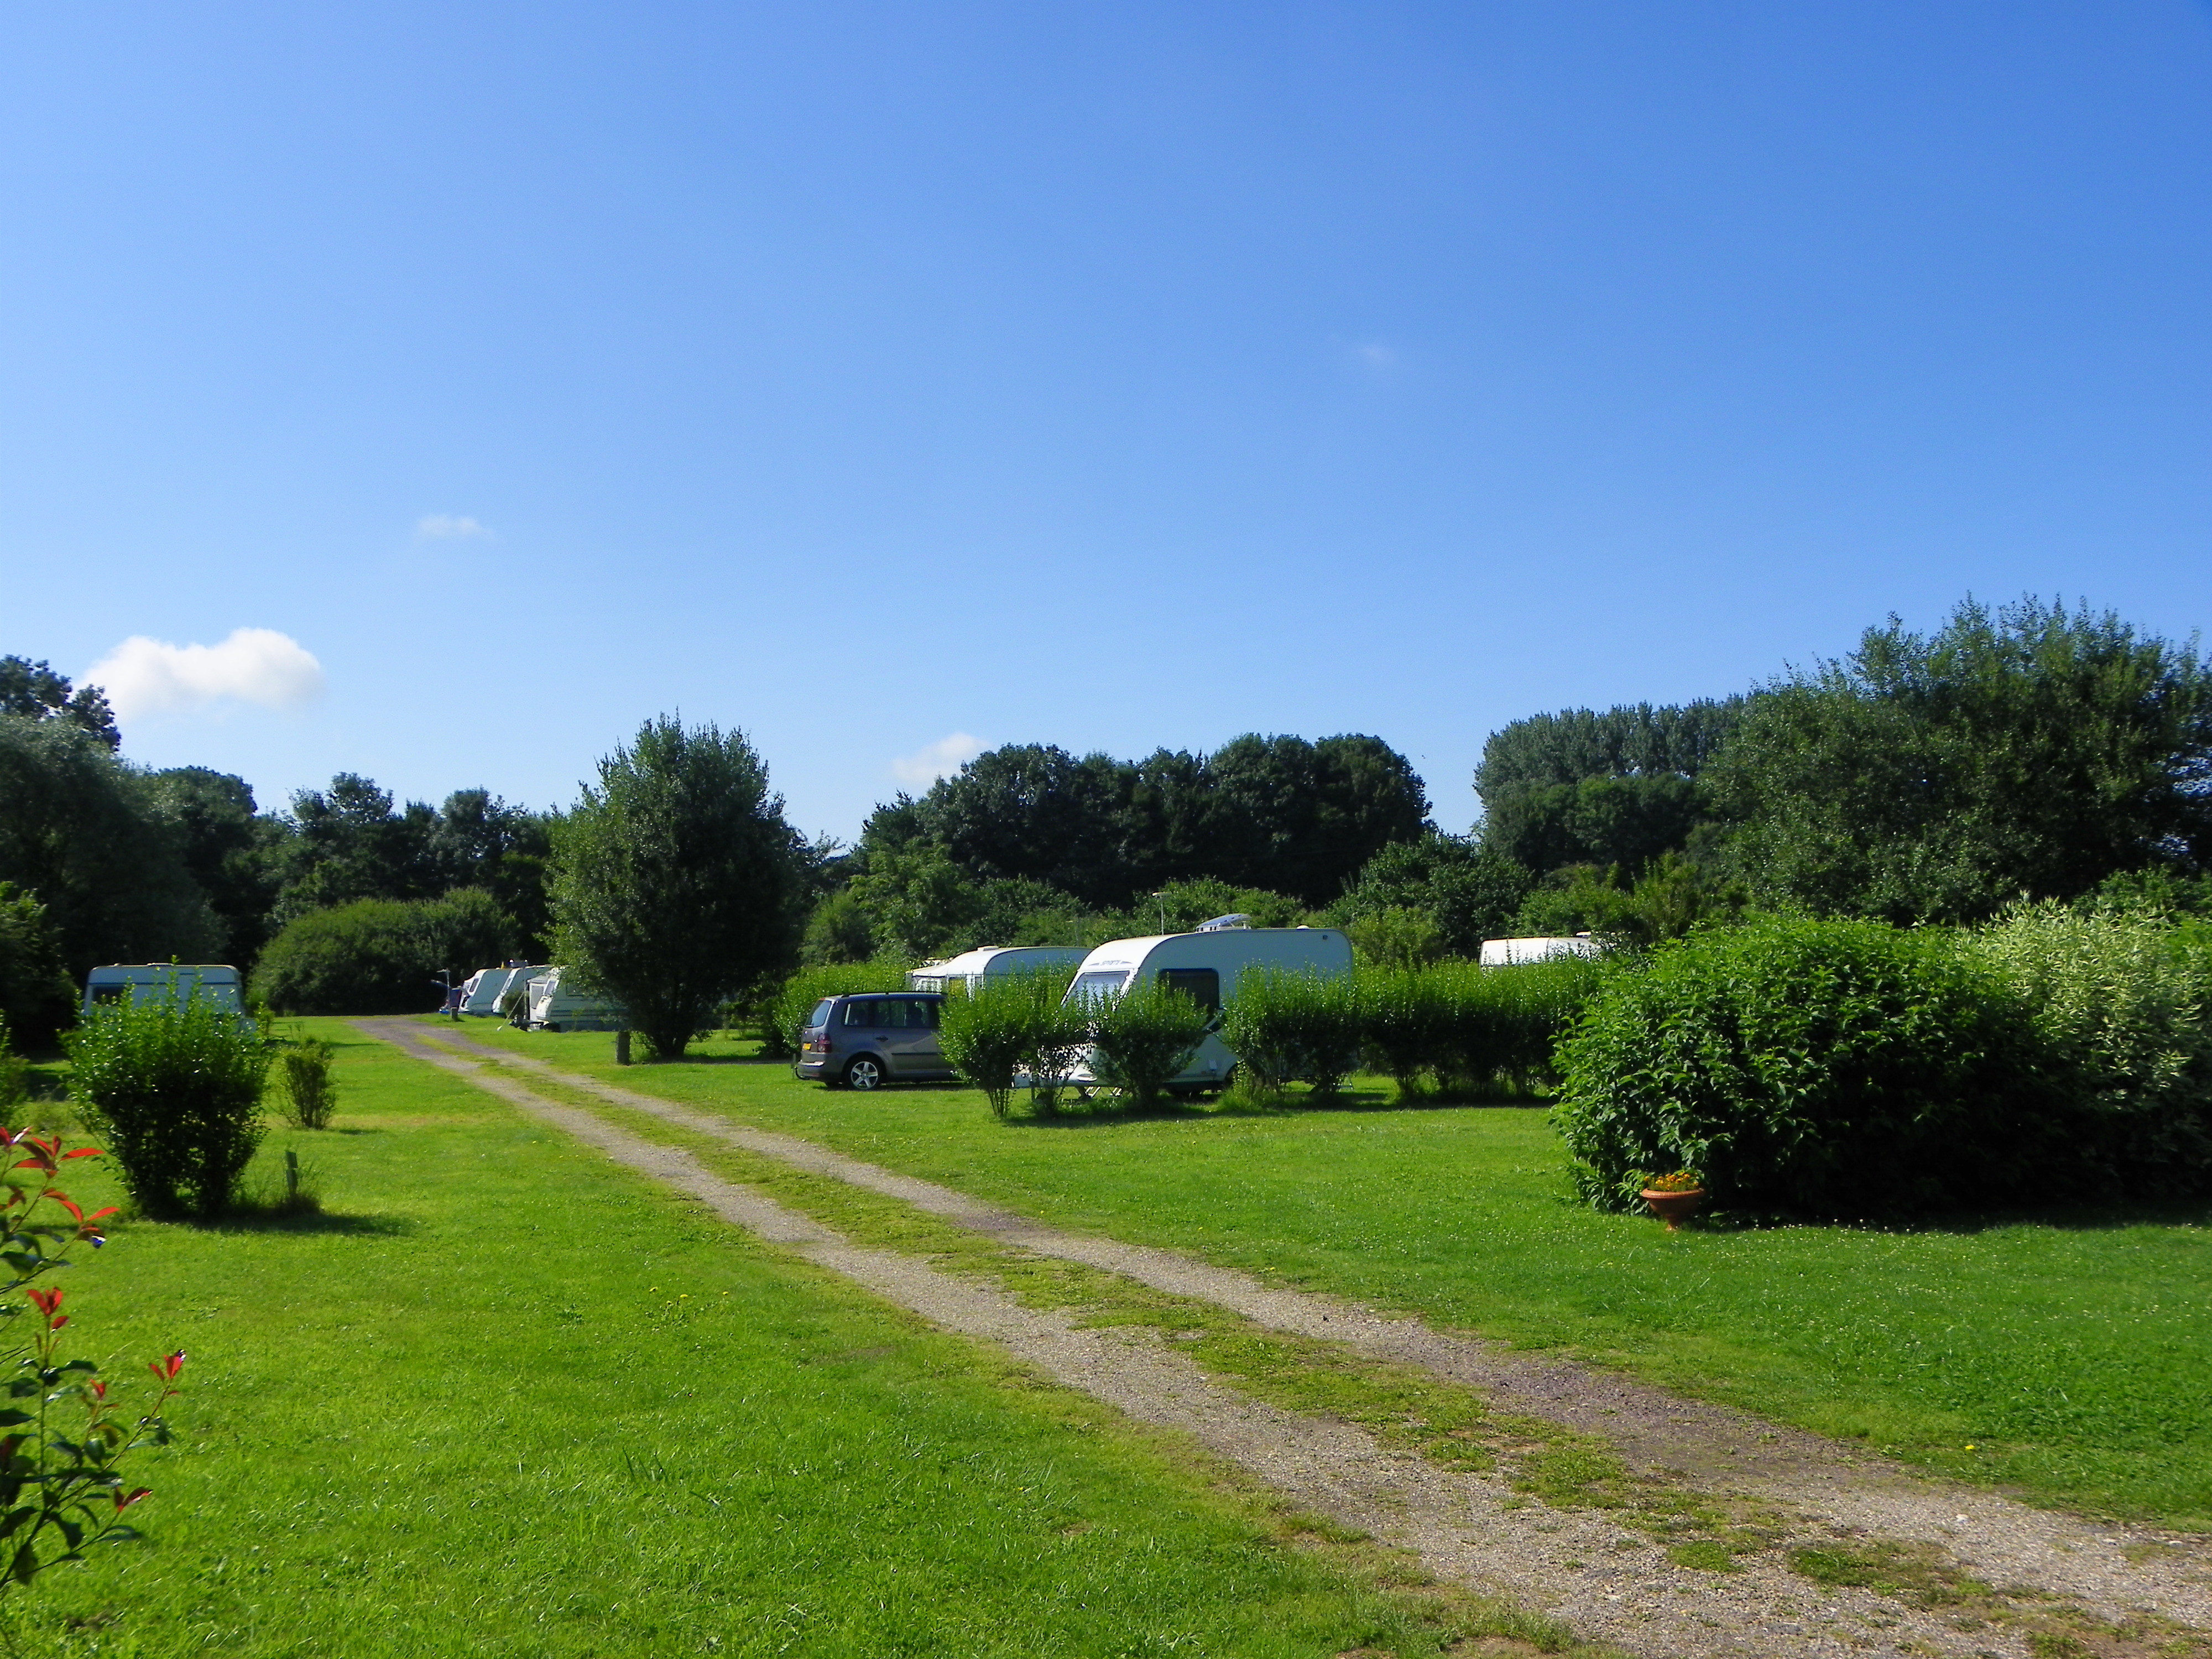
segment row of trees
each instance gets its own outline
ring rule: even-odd
[[[2112,883],[2160,885],[2170,906],[2203,903],[2212,854],[2212,673],[2197,653],[2103,614],[2028,601],[1994,611],[1969,601],[1930,635],[1890,620],[1850,653],[1723,702],[1540,714],[1492,734],[1475,779],[1486,817],[1474,836],[1440,834],[1408,762],[1373,737],[1238,738],[1210,756],[1162,751],[1137,763],[1026,744],[992,750],[925,793],[879,807],[849,853],[797,837],[743,735],[651,722],[567,815],[538,815],[466,789],[434,810],[349,775],[264,814],[242,781],[194,768],[148,773],[121,762],[104,699],[24,659],[0,659],[0,993],[18,1030],[37,1032],[18,1005],[100,960],[343,954],[370,939],[487,942],[495,917],[501,954],[556,955],[623,989],[643,1025],[656,997],[637,975],[658,962],[674,1009],[694,1009],[793,966],[935,954],[981,943],[1079,943],[1242,909],[1262,922],[1343,924],[1371,957],[1402,964],[1472,953],[1486,935],[1593,930],[1648,940],[1680,935],[1711,916],[1776,908],[1901,922],[1983,920],[2022,896],[2067,900]],[[664,936],[689,929],[718,965],[678,968]],[[390,951],[389,994],[412,1006],[422,975]],[[673,1011],[654,1042],[680,1042]]]

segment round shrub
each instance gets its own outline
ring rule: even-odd
[[[1208,1012],[1186,994],[1155,977],[1139,982],[1089,1009],[1092,1071],[1100,1081],[1121,1091],[1139,1108],[1152,1107],[1194,1056],[1206,1036],[1212,1019]]]
[[[2003,979],[1964,938],[1943,929],[1899,930],[1875,922],[1775,918],[1658,945],[1642,969],[1614,974],[1557,1053],[1564,1087],[1553,1118],[1577,1162],[1581,1192],[1600,1208],[1630,1212],[1646,1173],[1689,1169],[1702,1176],[1716,1206],[1746,1211],[1851,1215],[2011,1198],[2071,1180],[2061,1113],[2035,1066],[2037,1032]]]
[[[370,1014],[428,1012],[438,1007],[441,994],[434,982],[442,972],[453,972],[457,981],[476,968],[501,961],[508,953],[516,927],[487,892],[463,888],[434,901],[362,901],[301,915],[287,925],[267,945],[252,977],[254,998],[286,1014]]]
[[[996,1115],[1005,1117],[1017,1080],[1026,1075],[1041,1103],[1054,1097],[1078,1048],[1089,1038],[1088,1024],[1082,1011],[1064,1005],[1066,975],[1048,972],[986,978],[973,993],[949,996],[944,1006],[939,1043],[947,1060],[964,1079],[985,1094]]]
[[[261,1102],[271,1052],[252,1023],[195,994],[181,1001],[146,1000],[134,994],[124,1002],[100,1006],[64,1042],[72,1063],[71,1093],[87,1119],[100,1131],[135,1202],[149,1216],[217,1216],[229,1202],[263,1135]]]

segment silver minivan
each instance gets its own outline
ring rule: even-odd
[[[823,999],[810,1013],[793,1069],[799,1078],[860,1090],[872,1090],[894,1080],[943,1080],[957,1075],[942,1054],[938,1039],[944,996],[933,993],[846,994]]]

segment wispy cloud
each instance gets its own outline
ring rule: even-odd
[[[416,522],[416,535],[421,539],[462,539],[492,537],[493,532],[471,516],[434,514],[423,517]]]
[[[890,769],[894,777],[901,782],[915,787],[926,787],[939,778],[957,772],[962,765],[983,753],[988,744],[968,732],[956,732],[913,753],[893,760]]]
[[[1379,341],[1356,342],[1349,347],[1347,356],[1355,367],[1374,373],[1379,373],[1395,368],[1400,356],[1395,349]]]
[[[265,629],[240,628],[216,645],[176,645],[139,635],[125,640],[86,672],[84,680],[104,689],[119,719],[127,720],[141,714],[191,710],[225,701],[242,702],[275,709],[295,708],[312,700],[324,690],[325,676],[318,659],[285,634]]]

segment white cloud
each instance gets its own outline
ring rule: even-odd
[[[1355,345],[1351,355],[1357,364],[1371,371],[1380,372],[1395,367],[1399,356],[1391,347],[1379,342],[1368,342]]]
[[[956,732],[913,753],[891,761],[890,770],[900,782],[919,788],[925,788],[939,778],[957,772],[963,764],[983,753],[987,746],[983,741],[964,732]]]
[[[319,696],[325,680],[319,662],[289,635],[267,629],[240,628],[216,646],[175,645],[138,635],[124,641],[85,673],[84,682],[103,687],[119,719],[128,720],[140,714],[189,710],[229,699],[281,710],[296,708]]]
[[[493,533],[490,529],[471,516],[434,514],[420,518],[416,527],[416,537],[425,539],[463,539],[490,537]]]

